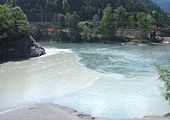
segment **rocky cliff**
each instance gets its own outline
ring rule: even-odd
[[[45,49],[43,48],[36,42],[35,41],[31,35],[27,36],[23,36],[25,37],[21,36],[17,38],[19,39],[14,38],[16,39],[11,40],[13,38],[9,37],[12,38],[9,40],[10,39],[2,40],[0,38],[0,61],[5,61],[14,60],[23,59],[27,58],[38,57],[45,54]]]

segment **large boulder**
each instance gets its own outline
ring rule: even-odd
[[[28,36],[28,37],[19,38],[18,40],[14,39],[16,40],[0,40],[0,61],[4,61],[20,59],[30,58],[34,57],[38,57],[42,55],[46,54],[45,51],[44,47],[43,49],[37,42],[36,43],[32,36]]]

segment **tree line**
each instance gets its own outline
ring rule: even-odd
[[[132,14],[138,12],[142,12],[152,13],[153,9],[154,10],[165,15],[163,11],[160,8],[160,7],[155,4],[150,0],[73,0],[75,1],[71,0],[0,0],[1,5],[2,4],[6,3],[7,4],[17,5],[21,7],[25,13],[26,12],[39,11],[43,10],[43,11],[47,10],[52,12],[61,13],[63,14],[76,12],[80,17],[80,19],[81,21],[88,20],[92,19],[94,15],[98,14],[101,18],[103,14],[103,9],[106,8],[107,4],[110,4],[113,9],[115,9],[120,6],[122,5],[127,11],[128,12]]]
[[[107,4],[105,8],[102,10],[103,12],[101,16],[99,14],[95,14],[92,18],[93,19],[85,20],[81,20],[81,16],[75,12],[71,13],[57,13],[53,18],[53,22],[56,23],[52,26],[57,30],[51,32],[53,38],[52,39],[54,40],[67,42],[68,41],[72,42],[79,41],[94,41],[99,40],[108,39],[114,42],[113,39],[115,39],[116,33],[117,35],[117,30],[122,29],[133,29],[142,31],[140,36],[138,36],[143,38],[141,39],[149,39],[148,33],[149,33],[155,30],[157,26],[161,26],[163,27],[167,25],[166,23],[165,25],[163,18],[169,19],[167,18],[169,17],[166,18],[163,13],[153,10],[150,12],[139,11],[135,13],[128,12],[128,10],[122,5],[119,6],[115,9],[114,10],[111,4]],[[33,32],[36,33],[37,35],[37,32]]]
[[[54,22],[55,24],[51,26],[44,23],[36,24],[32,25],[32,34],[37,38],[41,37],[43,34],[50,35],[53,40],[61,41],[68,42],[66,41],[73,42],[88,41],[92,41],[108,39],[112,41],[114,40],[118,29],[138,29],[144,32],[139,36],[143,39],[149,39],[148,33],[155,30],[156,26],[167,27],[170,23],[169,24],[170,19],[167,14],[162,11],[159,7],[150,0],[73,0],[16,0],[0,0],[0,3],[3,4],[5,3],[14,6],[18,5],[22,8],[24,12],[28,15],[30,15],[26,13],[33,13],[37,10],[41,16],[36,22],[42,22],[44,11],[50,11],[54,13],[52,17],[45,22]],[[46,29],[46,27],[52,27],[54,31],[45,31],[42,29]],[[28,18],[34,18],[33,14]]]

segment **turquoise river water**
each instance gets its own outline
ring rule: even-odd
[[[158,79],[158,74],[154,64],[158,63],[166,66],[170,65],[170,59],[169,45],[152,45],[128,46],[105,44],[80,44],[58,43],[41,43],[46,49],[47,55],[37,58],[21,61],[5,62],[7,63],[0,64],[0,111],[4,111],[16,107],[29,104],[44,103],[54,103],[74,108],[79,111],[87,113],[93,116],[105,117],[113,119],[124,119],[140,117],[148,115],[161,115],[170,112],[170,107],[168,103],[161,94],[162,83]]]

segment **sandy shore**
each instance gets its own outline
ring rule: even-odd
[[[38,105],[33,105],[16,108],[16,109],[0,113],[0,120],[108,120],[110,119],[103,118],[99,118],[91,117],[90,115],[84,114],[75,110],[70,108],[57,105],[51,104],[36,104]],[[148,117],[150,116],[139,119],[132,119],[135,120],[170,120],[170,117]]]

